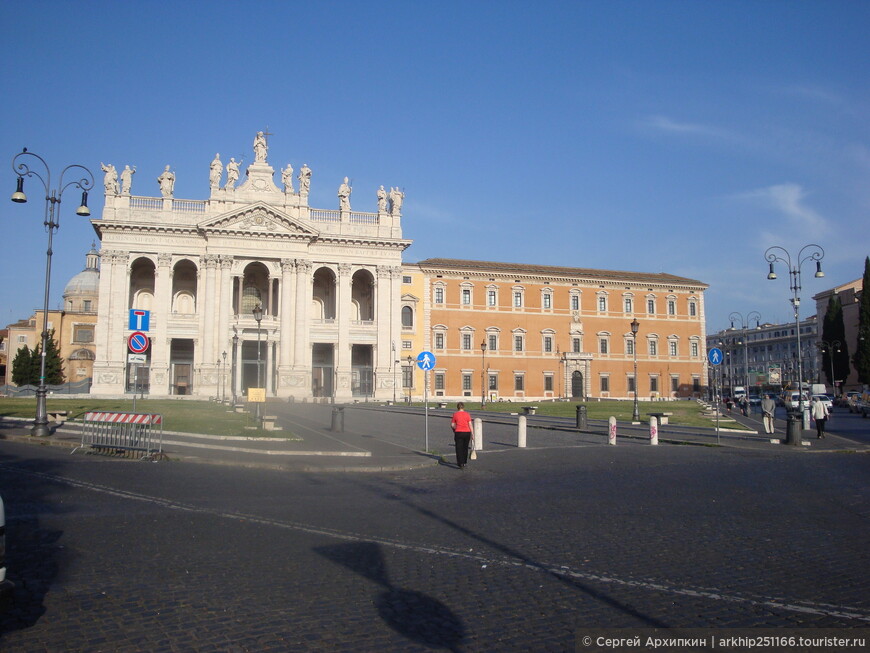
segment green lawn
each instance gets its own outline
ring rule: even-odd
[[[267,431],[259,429],[245,429],[256,425],[256,409],[252,405],[250,413],[237,413],[229,411],[229,407],[215,402],[187,400],[137,399],[135,412],[162,414],[164,431],[171,431],[233,436],[240,435],[261,437],[296,438],[288,431]],[[93,410],[104,411],[133,412],[133,399],[58,399],[48,396],[47,401],[47,410],[68,410],[70,420],[82,420],[84,412]],[[6,398],[0,398],[0,417],[35,417],[36,398]]]

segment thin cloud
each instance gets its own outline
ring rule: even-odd
[[[780,92],[790,95],[804,98],[833,105],[841,105],[845,104],[845,100],[840,96],[820,86],[808,85],[791,85],[780,88]]]
[[[720,129],[703,124],[684,122],[679,122],[665,116],[659,115],[646,117],[643,122],[645,126],[650,127],[658,131],[676,134],[699,135],[708,137],[725,138],[729,136],[727,133]]]
[[[829,228],[828,221],[804,202],[807,194],[799,184],[791,183],[785,183],[771,186],[740,194],[738,198],[754,202],[772,209],[790,221],[794,228],[804,230],[804,232],[819,233]]]

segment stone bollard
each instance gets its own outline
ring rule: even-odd
[[[482,418],[473,418],[473,432],[474,444],[473,448],[477,451],[483,451],[483,435]]]
[[[658,419],[653,415],[650,419],[649,429],[650,437],[650,445],[658,445]]]
[[[587,417],[587,407],[581,404],[576,406],[575,425],[577,430],[583,430],[587,429],[588,422]]]
[[[332,418],[331,429],[333,432],[337,432],[344,433],[344,407],[334,407],[332,410]]]
[[[617,431],[617,422],[615,417],[611,416],[608,421],[608,445],[616,445]]]
[[[518,418],[518,448],[526,448],[527,430],[527,417],[521,414]]]

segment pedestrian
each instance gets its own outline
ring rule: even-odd
[[[749,410],[749,403],[747,397],[744,395],[739,399],[739,403],[741,411],[744,416],[748,416]]]
[[[464,469],[467,463],[468,455],[472,434],[472,418],[470,414],[464,410],[464,403],[460,401],[457,405],[457,411],[453,414],[451,422],[451,428],[454,432],[454,436],[457,464],[460,469]]]
[[[731,414],[733,405],[732,398],[729,396],[725,398],[725,404],[729,414]]]
[[[829,411],[826,405],[816,397],[812,398],[811,413],[811,417],[816,421],[817,439],[825,438],[825,425],[829,415]]]
[[[767,434],[774,434],[774,417],[776,406],[775,401],[771,398],[769,394],[765,394],[761,404],[762,416],[762,420],[766,435]]]

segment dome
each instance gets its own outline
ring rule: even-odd
[[[95,269],[86,269],[75,275],[67,284],[64,290],[63,297],[86,294],[91,295],[97,294],[99,290],[99,271]]]

